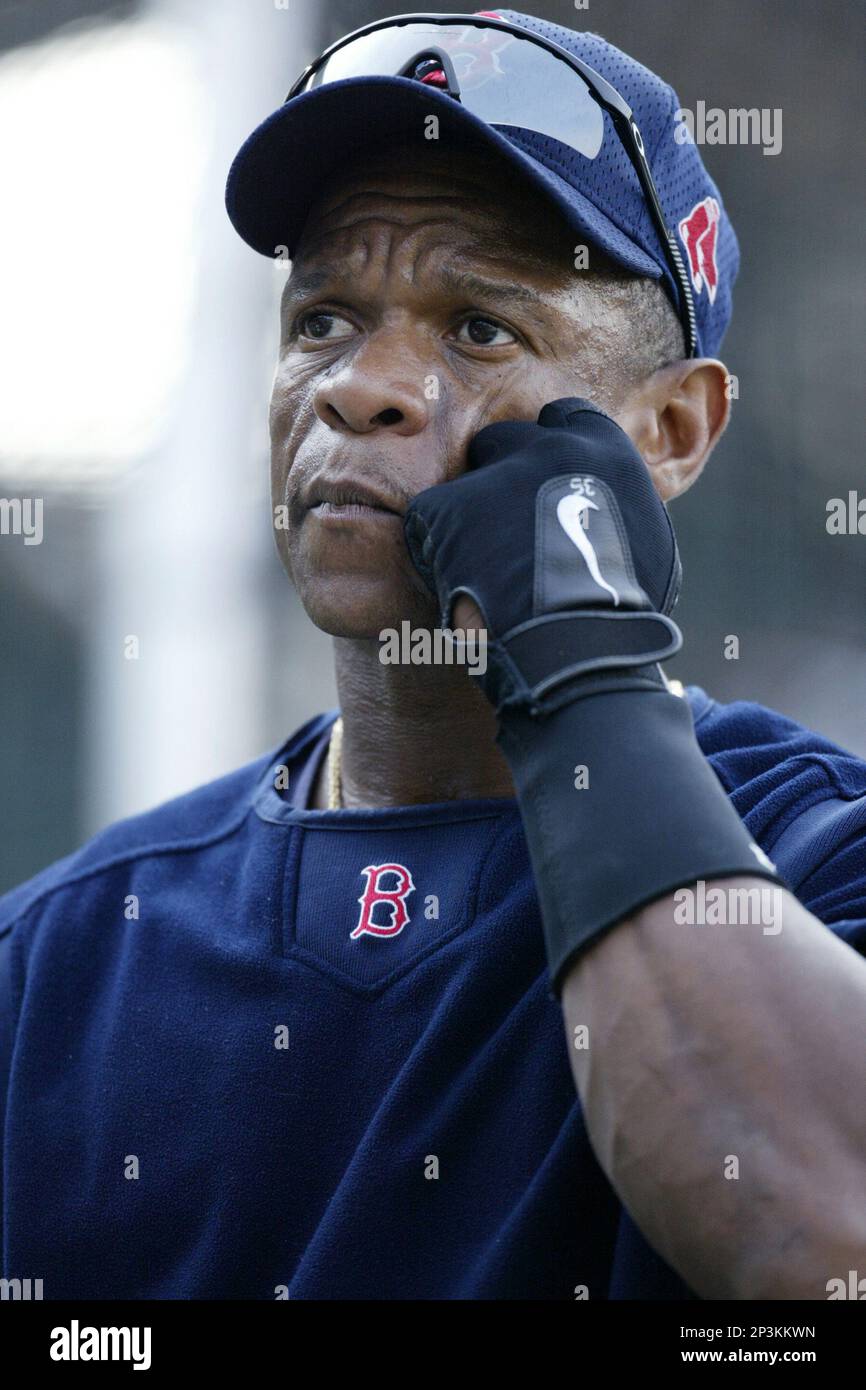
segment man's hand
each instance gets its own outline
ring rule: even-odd
[[[485,690],[498,709],[520,707],[536,711],[554,707],[572,678],[616,666],[634,670],[670,656],[680,644],[679,631],[668,616],[679,592],[680,564],[672,527],[642,459],[623,430],[589,401],[565,398],[543,408],[537,422],[505,422],[485,427],[470,444],[467,474],[415,497],[406,517],[407,544],[417,568],[439,600],[443,625],[485,627],[490,643]]]
[[[488,633],[487,670],[478,678],[499,716],[499,742],[509,762],[520,803],[542,909],[551,972],[557,989],[572,958],[630,913],[686,882],[740,872],[776,877],[757,851],[698,748],[687,703],[670,694],[657,663],[676,652],[682,639],[669,615],[678,595],[681,571],[673,529],[644,462],[624,431],[592,403],[571,397],[543,407],[538,422],[505,422],[485,427],[470,444],[468,473],[422,493],[410,504],[404,527],[415,566],[439,600],[442,624],[449,627],[458,596],[476,603]],[[592,795],[576,794],[574,769],[585,766]]]

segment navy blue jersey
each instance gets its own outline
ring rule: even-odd
[[[45,1298],[571,1299],[582,1285],[591,1299],[690,1297],[690,1292],[645,1242],[595,1161],[571,1074],[561,1010],[550,992],[537,901],[517,803],[489,798],[382,810],[306,810],[312,779],[325,752],[333,715],[312,720],[275,754],[145,815],[122,822],[0,900],[0,1099],[4,1100],[3,1277],[41,1278]],[[720,706],[694,686],[688,692],[701,747],[749,829],[806,907],[855,948],[866,946],[866,763],[773,712],[749,702]]]

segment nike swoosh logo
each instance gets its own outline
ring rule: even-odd
[[[620,600],[617,590],[602,577],[596,553],[587,535],[582,522],[583,514],[589,510],[599,510],[598,505],[587,498],[570,492],[560,500],[557,506],[557,518],[564,531],[583,557],[591,576],[598,586],[609,593],[613,597],[614,605],[618,607]]]

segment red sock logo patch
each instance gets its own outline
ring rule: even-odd
[[[358,900],[361,906],[358,923],[350,934],[351,940],[366,934],[390,938],[399,934],[410,920],[405,900],[415,887],[411,873],[405,866],[393,862],[379,865],[371,865],[362,870],[367,880],[365,889]],[[391,920],[374,922],[374,912],[379,904],[385,904],[378,910],[380,919],[387,914]],[[396,887],[383,887],[383,880],[396,877]]]
[[[719,204],[713,197],[707,197],[695,206],[686,218],[679,223],[679,231],[687,252],[692,282],[696,292],[700,293],[706,287],[711,305],[715,300],[718,281],[718,271],[716,257],[718,227],[720,218]]]

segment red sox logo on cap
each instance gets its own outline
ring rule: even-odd
[[[358,900],[361,906],[358,923],[350,935],[351,940],[366,934],[383,937],[397,936],[411,920],[404,901],[415,888],[411,873],[405,866],[397,863],[386,863],[381,865],[371,865],[361,871],[367,879],[365,890]],[[374,911],[378,904],[386,904],[389,911],[390,921],[383,924],[373,921]],[[383,887],[383,879],[396,878],[396,886],[389,888]]]
[[[499,55],[516,41],[515,37],[505,32],[487,28],[466,26],[461,37],[461,50],[451,53],[461,88],[465,91],[477,89],[489,81],[503,76]],[[491,12],[476,12],[481,15],[498,19],[501,17]]]
[[[711,305],[715,302],[718,280],[718,270],[716,258],[717,239],[720,214],[719,205],[715,198],[708,196],[698,203],[679,224],[679,232],[686,249],[692,282],[696,293],[700,293],[706,287]]]
[[[461,49],[452,49],[451,56],[462,91],[466,92],[477,89],[491,80],[504,76],[499,57],[503,50],[515,42],[515,37],[502,31],[467,25],[461,36]],[[435,60],[424,60],[415,73],[417,80],[434,87],[447,87],[447,78],[441,68],[435,66]],[[500,15],[484,11],[476,14],[499,19]]]

